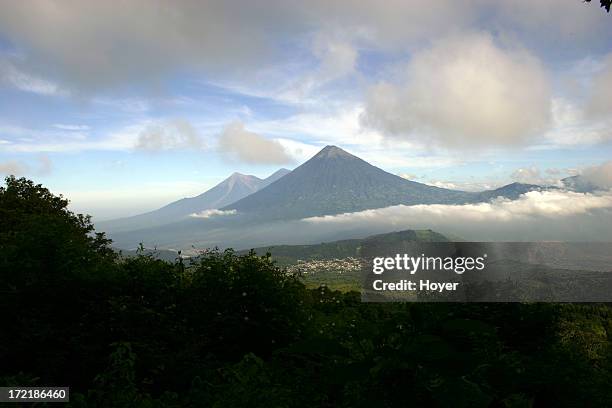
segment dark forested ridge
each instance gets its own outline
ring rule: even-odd
[[[309,245],[276,245],[251,249],[257,254],[263,255],[269,253],[274,261],[281,266],[292,265],[301,260],[324,260],[337,258],[356,257],[361,257],[361,248],[365,245],[385,245],[385,243],[391,243],[397,245],[403,241],[436,242],[445,242],[450,240],[441,234],[430,230],[405,230],[382,234],[378,234],[359,239],[349,239]],[[244,254],[249,251],[239,251],[238,254]],[[155,251],[151,252],[157,255]]]
[[[334,292],[324,288],[307,290],[296,277],[286,274],[266,256],[211,251],[189,261],[166,262],[145,254],[131,258],[117,257],[103,234],[95,234],[89,218],[68,212],[66,200],[25,179],[8,178],[0,191],[0,310],[4,322],[0,331],[0,385],[54,385],[71,387],[71,407],[393,407],[398,406],[471,407],[612,407],[612,355],[611,351],[612,315],[608,305],[534,304],[362,304],[357,293]]]

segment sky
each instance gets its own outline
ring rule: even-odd
[[[588,4],[578,0],[519,0],[361,1],[337,0],[291,1],[192,1],[134,0],[125,2],[0,0],[0,175],[26,176],[69,198],[75,211],[88,213],[100,220],[142,213],[182,197],[200,194],[236,171],[264,177],[281,167],[293,169],[328,144],[336,145],[393,174],[437,186],[469,190],[494,188],[514,181],[554,185],[563,177],[610,167],[612,156],[612,18],[594,3]]]

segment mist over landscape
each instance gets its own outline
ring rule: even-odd
[[[440,408],[539,408],[612,407],[612,0],[256,0],[0,0],[0,343],[0,405],[83,408],[389,408],[410,406]]]
[[[306,244],[352,238],[362,238],[371,234],[411,229],[432,229],[461,240],[476,241],[612,241],[612,195],[608,189],[607,164],[589,169],[586,175],[568,177],[550,185],[514,183],[493,190],[470,192],[441,188],[407,180],[379,169],[335,146],[327,146],[305,163],[292,171],[281,169],[264,180],[235,173],[211,190],[193,198],[183,199],[146,214],[97,224],[100,229],[106,231],[119,248],[134,249],[141,243],[150,248],[194,251],[213,247],[242,249],[275,244]]]

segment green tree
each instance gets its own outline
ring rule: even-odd
[[[10,176],[5,179],[7,187],[0,187],[0,291],[18,291],[25,286],[64,279],[71,273],[85,273],[93,270],[104,261],[112,260],[115,256],[109,246],[110,240],[106,239],[103,233],[95,233],[90,216],[75,214],[68,209],[69,202],[61,196],[54,195],[41,185],[26,179]]]

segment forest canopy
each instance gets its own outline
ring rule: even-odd
[[[278,267],[269,257],[210,249],[192,260],[163,261],[143,252],[128,258],[112,250],[110,241],[96,231],[90,217],[69,211],[68,200],[29,180],[8,177],[0,191],[0,310],[5,330],[0,331],[0,386],[70,386],[72,407],[384,407],[406,405],[447,407],[612,406],[612,356],[611,349],[612,317],[608,305],[534,304],[361,304],[359,294],[335,292],[323,287],[307,290],[299,278]]]

